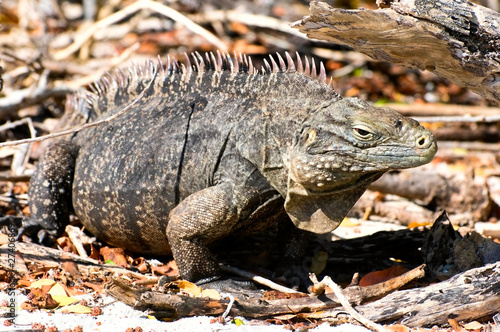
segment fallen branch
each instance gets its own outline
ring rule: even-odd
[[[14,174],[10,171],[6,172],[0,172],[0,181],[19,182],[25,181],[29,181],[31,177],[31,175],[29,174],[18,174],[20,175]]]
[[[481,115],[479,116],[442,116],[426,117],[418,116],[414,117],[417,121],[422,122],[432,123],[441,122],[458,122],[467,123],[490,122],[496,122],[500,121],[500,115],[493,115],[489,116]]]
[[[420,104],[422,103],[404,104],[388,103],[383,106],[391,107],[403,115],[415,117],[416,116],[428,117],[441,116],[450,116],[473,117],[483,116],[488,117],[500,115],[498,107],[477,106],[441,104],[431,103]]]
[[[167,315],[179,317],[202,315],[220,315],[225,312],[229,302],[228,300],[216,300],[205,298],[196,298],[175,294],[167,294],[149,291],[144,288],[134,288],[124,281],[117,279],[113,279],[105,285],[107,293],[119,300],[137,309],[142,310],[148,309],[161,315]],[[266,317],[275,315],[305,312],[314,312],[340,306],[340,302],[334,294],[327,294],[318,296],[304,297],[292,299],[272,300],[253,299],[247,300],[235,297],[235,302],[231,310],[232,316],[257,317]],[[375,285],[366,287],[353,286],[345,289],[343,293],[350,303],[359,304],[385,295],[398,289],[412,280],[423,277],[424,273],[424,266],[420,266],[399,277],[394,278],[389,281]]]
[[[6,98],[0,98],[0,119],[13,112],[22,108],[23,108],[38,104],[47,99],[52,97],[61,98],[74,91],[72,89],[66,86],[61,86],[47,89],[36,89],[34,92],[32,88],[21,89],[17,91],[10,93]]]
[[[67,86],[74,90],[91,83],[96,81],[107,72],[108,72],[113,68],[123,63],[127,59],[140,47],[140,43],[135,43],[126,49],[118,56],[107,60],[106,65],[90,74],[71,81],[67,81],[61,84],[63,84]],[[56,81],[55,83],[56,85],[60,82]]]
[[[465,213],[471,216],[473,220],[487,220],[489,214],[491,210],[491,200],[487,186],[484,179],[475,178],[473,173],[441,175],[435,171],[416,169],[411,169],[385,173],[381,178],[371,184],[369,188],[386,194],[392,194],[414,200],[417,199],[425,205],[433,203],[453,214]]]
[[[498,312],[500,305],[500,262],[474,269],[459,274],[448,280],[425,287],[394,292],[375,301],[354,307],[358,312],[368,319],[375,322],[393,322],[397,320],[403,320],[406,326],[415,327],[430,326],[436,324],[446,324],[450,318],[457,320],[472,320],[490,316]],[[213,300],[206,298],[196,298],[171,294],[166,294],[149,292],[144,289],[133,288],[121,280],[113,280],[105,285],[107,293],[133,307],[143,310],[148,309],[159,314],[181,317],[199,315],[221,315],[227,308],[229,300]],[[339,301],[333,294],[296,299],[267,301],[236,299],[230,314],[248,317],[265,317],[283,314],[314,313],[315,318],[335,317],[341,313],[345,314],[345,309],[339,308]],[[350,303],[355,303],[363,290],[355,287],[344,289],[343,293]],[[322,313],[317,311],[328,310]]]

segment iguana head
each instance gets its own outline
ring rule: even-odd
[[[318,233],[326,233],[336,228],[370,183],[389,170],[416,167],[430,162],[437,151],[437,144],[432,134],[413,119],[405,117],[390,108],[376,108],[356,98],[347,98],[325,103],[311,112],[310,117],[304,121],[300,132],[291,148],[289,158],[290,164],[288,186],[285,208],[294,223],[298,228]]]

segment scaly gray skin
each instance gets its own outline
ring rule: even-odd
[[[194,66],[180,67],[174,62],[154,77],[154,66],[134,67],[128,76],[122,73],[103,79],[97,86],[97,92],[74,98],[67,116],[67,125],[81,121],[87,113],[86,121],[92,121],[115,114],[128,105],[146,88],[145,95],[120,117],[99,126],[81,131],[69,139],[57,141],[48,148],[38,163],[29,190],[32,218],[54,236],[61,233],[72,209],[88,230],[106,242],[136,252],[158,254],[173,254],[183,278],[195,281],[218,274],[218,266],[207,245],[234,233],[247,233],[265,228],[288,215],[297,228],[317,233],[326,233],[335,229],[369,184],[388,170],[413,167],[428,163],[438,149],[432,134],[415,121],[387,108],[376,108],[356,98],[342,98],[326,83],[323,66],[317,80],[315,67],[303,66],[299,57],[295,65],[287,53],[287,66],[279,56],[279,65],[271,58],[271,65],[257,72],[248,58],[233,59],[207,56],[207,61],[196,54]]]

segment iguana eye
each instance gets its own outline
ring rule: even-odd
[[[371,129],[363,125],[357,125],[353,127],[353,133],[356,138],[363,140],[368,140],[373,138],[374,136],[374,134],[369,130]]]

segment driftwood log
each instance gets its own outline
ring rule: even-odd
[[[394,322],[403,319],[406,326],[413,327],[447,323],[448,319],[469,320],[486,317],[500,311],[500,263],[493,264],[467,271],[445,281],[426,287],[393,292],[376,301],[354,307],[367,318],[376,322]],[[114,279],[105,286],[107,293],[137,309],[148,310],[161,316],[221,315],[227,308],[230,300],[219,300],[194,298],[176,294],[166,294],[148,291],[128,285],[122,281]],[[280,314],[314,313],[315,318],[335,317],[345,312],[333,294],[292,299],[272,300],[252,300],[236,299],[230,310],[230,314],[248,317],[267,317]],[[343,292],[345,297],[351,302],[365,301],[371,297],[366,295],[367,289],[376,288],[375,284],[364,289],[358,286],[346,288]],[[421,267],[407,273],[413,277],[418,275]]]
[[[162,293],[154,291],[149,291],[141,287],[132,286],[119,279],[113,279],[105,285],[106,292],[119,300],[137,309],[144,310],[149,310],[162,316],[179,317],[202,315],[221,315],[227,308],[230,301],[226,299],[217,300],[208,298],[198,298],[172,293]],[[254,298],[246,299],[235,298],[235,302],[231,309],[230,314],[234,316],[255,317],[266,317],[283,314],[288,314],[318,311],[341,306],[339,301],[333,293],[324,295],[310,296],[288,299],[266,300]],[[358,304],[384,296],[416,279],[423,277],[425,264],[414,269],[400,276],[378,284],[366,287],[354,286],[344,289],[343,294],[351,303]]]
[[[336,9],[323,2],[312,1],[310,5],[310,15],[291,25],[311,38],[318,39],[349,46],[358,51],[366,54],[376,60],[390,62],[424,70],[428,70],[461,86],[466,87],[486,98],[500,104],[500,14],[487,8],[462,0],[400,0],[383,2],[387,8],[375,10],[352,10]]]
[[[447,324],[449,319],[454,319],[458,321],[467,321],[492,316],[500,311],[500,262],[497,263],[469,270],[439,283],[422,288],[405,290],[392,293],[376,301],[355,307],[364,317],[377,322],[393,323],[397,321],[403,322],[406,326],[413,327],[429,326],[435,324]],[[333,317],[338,313],[342,313],[342,307],[324,313],[325,316]]]

